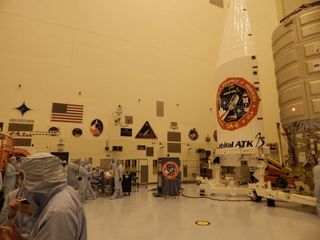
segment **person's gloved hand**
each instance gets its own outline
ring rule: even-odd
[[[21,201],[19,211],[29,216],[32,215],[33,211],[33,208],[31,204],[29,203],[22,203]]]
[[[0,226],[0,239],[3,240],[19,240],[21,239],[21,235],[20,231],[15,224],[10,224],[10,226]]]
[[[8,207],[8,218],[10,219],[14,217],[15,217],[16,214],[20,207],[20,198],[16,198],[18,199],[14,199],[9,202]]]
[[[2,225],[1,227],[0,225],[0,239],[3,240],[12,240],[12,238],[10,237],[7,229],[3,229]]]

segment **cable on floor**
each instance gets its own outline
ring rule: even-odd
[[[183,197],[194,199],[202,199],[204,198],[209,199],[214,201],[218,201],[233,202],[241,202],[252,201],[249,199],[242,199],[244,200],[238,199],[222,199],[214,198],[207,196],[189,196],[184,194],[183,190],[181,191],[180,192]]]

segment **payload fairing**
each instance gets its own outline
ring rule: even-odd
[[[216,74],[215,80],[217,84],[216,93],[216,110],[218,123],[218,144],[216,154],[235,153],[244,153],[253,154],[258,152],[257,148],[264,146],[262,120],[262,111],[260,102],[259,89],[260,82],[259,78],[257,58],[246,5],[244,0],[231,0],[228,12],[223,36],[217,63]]]

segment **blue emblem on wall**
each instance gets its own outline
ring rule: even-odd
[[[24,101],[23,104],[16,108],[22,115],[23,116],[27,111],[31,110],[33,109],[31,109],[27,106],[26,105]]]

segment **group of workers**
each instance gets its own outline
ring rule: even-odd
[[[16,240],[21,239],[44,240],[56,239],[71,240],[87,240],[87,228],[85,214],[82,205],[88,198],[96,199],[96,194],[90,183],[95,181],[104,174],[98,167],[91,169],[91,165],[87,159],[80,160],[79,164],[75,161],[71,161],[68,165],[57,157],[47,153],[38,153],[22,159],[21,163],[17,164],[15,157],[11,157],[8,161],[4,172],[3,181],[0,186],[4,190],[5,200],[0,216],[0,240]],[[116,161],[110,165],[114,178],[114,192],[111,199],[115,199],[123,196],[122,188],[121,184],[123,176],[123,169],[120,162]]]
[[[100,182],[104,182],[105,177],[105,173],[98,167],[93,168],[88,159],[83,159],[81,160],[72,160],[69,164],[64,166],[64,171],[65,171],[68,183],[71,186],[75,189],[79,191],[81,201],[84,203],[89,199],[95,199],[97,194],[93,189],[92,185],[96,185]],[[122,164],[118,161],[113,161],[110,166],[110,171],[107,172],[108,176],[113,176],[113,187],[114,193],[110,199],[114,199],[119,198],[123,196],[122,185],[123,173],[123,169]],[[104,190],[104,184],[101,183],[103,189],[101,189],[102,193]],[[79,164],[76,163],[79,161]]]
[[[64,171],[66,175],[68,183],[70,186],[79,191],[80,197],[81,202],[86,202],[86,200],[90,199],[94,199],[96,198],[96,194],[92,188],[91,184],[92,174],[92,169],[91,164],[90,164],[88,159],[84,159],[80,161],[80,164],[77,164],[75,160],[72,160],[67,166],[65,161],[63,161]]]
[[[90,178],[98,177],[101,173],[98,168],[92,169],[88,159],[81,160],[79,166],[75,161],[71,161],[68,165],[57,157],[47,153],[39,153],[24,158],[19,164],[14,157],[9,159],[4,172],[2,189],[4,187],[5,200],[0,217],[0,240],[16,240],[21,239],[44,240],[56,239],[71,240],[87,240],[87,228],[85,215],[82,205],[90,196],[94,198],[96,197],[95,193],[90,184]],[[123,176],[123,167],[119,161],[114,161],[111,166],[114,178],[114,193],[111,199],[122,197],[123,193],[121,184]],[[320,218],[320,161],[318,161],[318,165],[314,167],[313,171],[315,187],[315,195],[317,202],[317,213]]]

